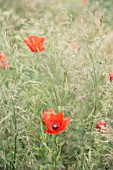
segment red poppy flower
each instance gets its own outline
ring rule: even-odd
[[[1,52],[0,53],[0,68],[5,69],[9,68],[8,67],[8,61],[5,55]]]
[[[106,122],[105,121],[102,121],[98,122],[98,124],[96,126],[97,129],[101,129],[103,126],[106,127]]]
[[[89,0],[81,0],[81,6],[88,6],[89,2]]]
[[[74,49],[72,50],[79,51],[80,50],[80,46],[75,44],[69,44],[69,48]]]
[[[105,121],[101,121],[97,123],[99,124],[96,125],[96,129],[97,128],[99,132],[103,133],[107,133],[109,131],[106,127],[106,122]]]
[[[113,72],[111,72],[110,74],[109,72],[109,78],[111,82],[113,79]]]
[[[45,39],[46,38],[41,38],[37,36],[28,36],[28,38],[24,39],[24,41],[29,48],[32,52],[40,52],[44,50],[43,44]]]
[[[42,119],[47,128],[45,131],[46,133],[53,134],[59,134],[66,129],[70,122],[70,118],[64,118],[64,114],[61,112],[57,114],[55,112],[53,108],[52,108],[48,110],[47,110],[42,113]]]

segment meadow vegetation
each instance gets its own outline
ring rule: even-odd
[[[0,0],[0,51],[7,57],[9,65],[7,69],[0,68],[0,87],[1,85],[0,95],[0,170],[88,170],[113,170],[113,82],[109,80],[109,73],[113,71],[113,0],[90,0],[88,1],[82,0],[13,0]],[[70,123],[64,132],[56,135],[50,135],[44,132],[45,126],[42,121],[42,113],[46,110],[54,107],[55,113],[64,112],[64,117],[70,117]],[[24,41],[30,35],[45,37],[44,46],[44,51],[35,53],[31,51],[26,45]],[[96,128],[97,123],[102,120],[106,122],[107,132],[98,131]]]

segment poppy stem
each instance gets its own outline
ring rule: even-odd
[[[55,140],[57,139],[55,138],[59,135],[55,134],[53,136],[52,134],[52,139]]]
[[[16,170],[16,160],[17,158],[16,159],[17,151],[17,135],[18,137],[17,132],[17,127],[16,114],[14,106],[14,102],[12,98],[13,113],[13,118],[14,132],[14,148],[13,161],[12,170]]]
[[[95,67],[95,64],[93,60],[92,54],[89,52],[90,57],[93,65],[93,77],[94,89],[95,93],[94,98],[94,104],[93,108],[94,106],[93,111],[93,115],[95,116],[96,115],[97,105],[97,79]],[[93,122],[94,118],[94,117],[92,117],[91,126],[91,132],[93,127],[94,121]]]

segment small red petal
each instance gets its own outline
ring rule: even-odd
[[[51,109],[45,110],[42,114],[42,119],[45,119],[48,115],[52,114],[56,114],[53,108],[49,108]]]
[[[55,134],[55,132],[53,132],[48,129],[43,131],[49,134]]]
[[[45,110],[42,114],[42,119],[44,123],[44,124],[48,125],[48,124],[50,121],[53,116],[54,118],[55,113],[56,114],[53,108],[49,108],[51,109]]]
[[[43,131],[49,134],[59,134],[63,131],[61,130],[55,131],[51,131],[48,129]]]
[[[64,118],[63,124],[61,129],[64,130],[66,129],[70,122],[70,118],[66,118],[65,120]]]

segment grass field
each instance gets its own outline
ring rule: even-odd
[[[0,94],[0,170],[113,170],[113,81],[109,77],[109,73],[113,72],[113,0],[31,0],[0,0],[0,50],[2,54],[6,56],[8,63],[7,67],[3,68],[0,62],[0,85],[1,87]],[[66,129],[58,134],[49,134],[44,131],[46,128],[42,119],[42,113],[50,108],[54,109],[56,113],[63,112],[65,118],[70,118],[70,122]],[[44,50],[40,52],[32,52],[24,41],[27,37],[32,35],[45,38],[44,45]],[[99,129],[95,128],[99,121],[105,121],[107,125]]]

